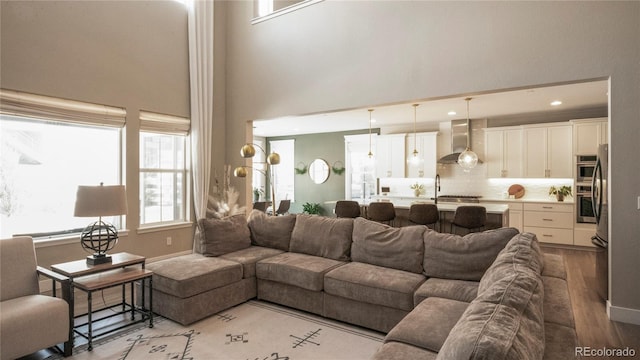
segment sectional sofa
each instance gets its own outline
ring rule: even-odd
[[[535,234],[519,232],[511,227],[460,236],[436,232],[424,226],[391,227],[361,218],[345,219],[306,215],[269,216],[254,210],[247,219],[243,214],[224,219],[202,219],[198,223],[202,237],[194,253],[148,264],[147,268],[154,271],[153,308],[159,314],[186,325],[253,298],[261,299],[387,333],[384,343],[375,355],[374,359],[468,359],[472,358],[513,359],[564,359],[572,357],[577,340],[562,256],[541,253]]]

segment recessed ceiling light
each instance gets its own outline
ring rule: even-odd
[[[453,116],[457,114],[455,111],[449,111],[448,114],[449,116]]]
[[[558,106],[562,104],[562,101],[558,100],[554,100],[556,101],[553,101],[549,104],[552,106]]]

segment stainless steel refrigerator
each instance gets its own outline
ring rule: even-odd
[[[593,209],[596,221],[596,234],[592,238],[592,242],[596,247],[596,267],[595,271],[596,289],[600,297],[606,301],[608,298],[608,216],[607,185],[608,163],[608,144],[603,144],[598,147],[598,151],[596,164],[592,181],[592,199]]]

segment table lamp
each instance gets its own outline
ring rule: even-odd
[[[125,215],[127,212],[127,207],[125,186],[121,185],[104,186],[102,182],[99,186],[78,186],[74,214],[77,217],[98,217],[98,221],[90,224],[81,232],[81,245],[85,251],[92,253],[92,255],[87,257],[87,265],[95,265],[112,262],[111,256],[107,255],[107,251],[111,250],[117,242],[118,238],[117,230],[114,225],[102,221],[102,216],[110,216]]]

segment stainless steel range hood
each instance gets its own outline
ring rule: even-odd
[[[469,139],[469,143],[471,143],[471,129],[469,124],[468,126],[466,118],[459,120],[451,120],[451,139],[452,153],[445,156],[439,159],[438,162],[440,164],[457,164],[458,158],[461,152],[465,151],[467,144],[467,139]],[[478,163],[482,163],[482,161],[478,159]]]

